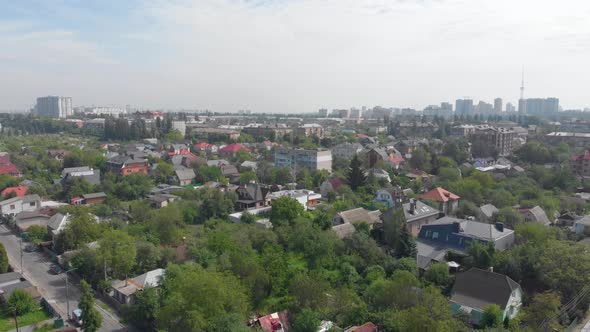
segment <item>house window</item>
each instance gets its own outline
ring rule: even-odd
[[[432,239],[438,239],[438,234],[439,236],[438,232],[433,232],[432,237]]]
[[[10,209],[13,210],[15,209],[15,205],[10,205]]]
[[[460,238],[459,241],[459,245],[462,245],[463,243],[463,238]]]
[[[32,207],[36,206],[36,203],[35,202],[31,202],[30,205]]]

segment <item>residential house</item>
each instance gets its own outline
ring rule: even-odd
[[[88,205],[97,204],[103,203],[106,200],[107,196],[104,192],[99,192],[95,193],[85,194],[81,196],[84,200],[84,204]]]
[[[587,215],[575,221],[573,229],[575,233],[580,234],[587,234],[590,230],[590,215]]]
[[[35,195],[28,195],[21,197],[16,197],[2,201],[0,203],[0,211],[2,216],[13,216],[24,211],[33,211],[38,210],[41,206],[41,199],[39,195],[33,194]]]
[[[354,224],[365,222],[369,225],[372,230],[373,226],[380,221],[381,211],[378,210],[372,211],[367,210],[363,208],[357,208],[351,210],[343,211],[336,214],[333,219],[333,226],[332,228],[339,238],[343,238],[347,237],[351,235],[355,232]]]
[[[177,180],[181,186],[190,185],[196,177],[196,175],[193,169],[191,168],[184,168],[182,169],[178,169],[175,171],[175,175]]]
[[[121,304],[126,305],[130,305],[135,304],[136,299],[135,294],[139,291],[150,288],[159,287],[165,275],[165,270],[160,268],[158,269],[152,270],[136,277],[124,280],[116,280],[112,282],[110,295]]]
[[[150,203],[151,206],[155,208],[162,208],[167,206],[171,203],[179,199],[180,199],[180,197],[175,195],[163,193],[158,193],[150,195],[147,198]]]
[[[400,207],[402,203],[406,200],[406,196],[405,196],[401,187],[397,186],[392,186],[390,185],[385,188],[380,189],[376,192],[376,196],[374,201],[385,204],[389,208]]]
[[[259,317],[250,324],[254,326],[259,326],[262,331],[267,332],[287,332],[291,329],[290,324],[291,316],[288,310],[285,310],[280,312],[276,312],[268,315]]]
[[[441,187],[438,187],[424,194],[417,196],[420,198],[425,199],[429,199],[439,203],[439,211],[445,214],[451,214],[457,208],[459,203],[460,197]]]
[[[365,171],[367,177],[373,175],[376,179],[381,180],[381,179],[386,181],[385,182],[389,183],[391,182],[391,178],[388,172],[380,168],[375,168]]]
[[[239,210],[255,209],[265,207],[270,205],[270,188],[257,183],[249,183],[244,185],[239,186],[236,191],[237,196],[236,207]]]
[[[509,248],[514,244],[515,238],[514,231],[504,227],[503,223],[490,224],[468,220],[459,219],[450,217],[444,217],[422,226],[418,234],[417,244],[418,258],[418,267],[423,270],[427,270],[432,262],[437,262],[444,261],[446,254],[450,251],[461,254],[464,254],[474,240],[482,243],[493,243],[496,250],[504,250]]]
[[[269,195],[271,202],[281,197],[288,197],[292,198],[296,200],[303,206],[305,210],[313,210],[319,201],[322,196],[321,195],[310,190],[304,189],[300,189],[298,190],[284,190],[273,192]]]
[[[185,144],[172,144],[168,147],[167,152],[168,156],[182,155],[186,155],[190,153],[190,148]]]
[[[258,166],[258,163],[254,161],[245,161],[240,164],[240,168],[243,170],[245,169],[253,171],[256,171]]]
[[[65,157],[69,156],[71,153],[71,151],[69,151],[61,149],[50,149],[46,151],[49,157],[54,159],[58,161],[63,161]]]
[[[378,326],[371,322],[368,322],[360,326],[353,326],[348,328],[343,331],[346,332],[379,332]]]
[[[451,292],[451,298],[449,302],[453,311],[457,313],[467,314],[469,317],[469,322],[474,325],[479,325],[483,316],[483,312],[489,305],[498,305],[502,311],[502,320],[515,318],[522,308],[522,299],[523,293],[519,284],[506,275],[501,274],[476,268],[472,268],[465,272],[458,273],[455,278],[455,282]]]
[[[219,154],[225,156],[233,156],[240,151],[244,151],[248,152],[252,151],[248,148],[247,148],[241,144],[237,143],[233,143],[219,149]]]
[[[336,191],[344,185],[345,185],[345,181],[343,179],[334,177],[336,178],[331,178],[324,181],[320,186],[320,192],[322,196],[322,197],[326,198],[330,192],[334,192]]]
[[[22,173],[20,171],[11,161],[9,155],[5,152],[0,152],[0,175],[4,175],[4,174],[19,178],[22,177]]]
[[[128,156],[123,155],[121,156],[117,156],[107,161],[106,165],[108,170],[118,175],[127,176],[131,174],[137,174],[148,175],[149,167],[147,159],[138,158],[134,155]]]
[[[28,190],[29,189],[25,186],[20,186],[12,187],[8,187],[3,190],[0,192],[0,196],[5,197],[12,195],[15,197],[21,197],[25,196]]]
[[[324,129],[321,125],[317,124],[304,124],[296,129],[296,135],[300,136],[311,137],[309,136],[314,136],[318,138],[323,138],[324,136]]]
[[[56,241],[56,237],[62,232],[69,222],[70,220],[70,214],[67,214],[57,213],[50,218],[47,224],[48,234],[53,238],[51,239],[55,242]]]
[[[590,176],[590,151],[585,151],[584,154],[571,156],[570,160],[570,164],[574,172],[579,175],[585,177]]]
[[[399,205],[403,210],[407,228],[411,233],[412,235],[417,236],[423,226],[435,222],[439,214],[438,210],[427,205],[422,202],[415,199],[410,199],[409,201]],[[393,216],[395,211],[394,207],[384,212],[380,219],[385,223],[393,221]]]
[[[36,211],[27,211],[19,213],[15,217],[15,223],[16,227],[22,231],[26,231],[30,226],[36,225],[46,227],[51,217],[51,215],[46,211],[42,211],[38,210]]]
[[[365,160],[367,168],[372,168],[376,167],[379,163],[387,163],[391,160],[389,155],[384,149],[371,147],[368,151],[364,152]]]
[[[486,204],[479,207],[479,211],[478,212],[480,220],[487,222],[493,221],[492,220],[494,215],[498,213],[499,211],[494,205],[490,204]]]
[[[96,185],[100,184],[100,170],[92,168],[88,166],[84,166],[80,167],[75,167],[65,168],[62,170],[60,183],[64,185],[68,184],[76,178],[80,178],[85,180],[91,184]]]
[[[211,153],[217,153],[218,149],[218,148],[216,145],[207,143],[208,142],[202,142],[195,144],[193,147],[194,151],[200,152]]]
[[[536,222],[540,223],[544,225],[550,225],[551,223],[544,210],[539,206],[536,206],[532,208],[526,208],[518,209],[518,211],[524,218],[525,222]]]
[[[340,158],[350,160],[356,155],[363,151],[363,146],[358,143],[353,143],[345,142],[337,145],[331,148],[333,158]]]

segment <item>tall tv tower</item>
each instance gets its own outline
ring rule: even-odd
[[[525,90],[524,83],[524,64],[522,67],[522,78],[520,90],[520,98],[518,104],[518,112],[522,114],[525,114],[526,112],[526,101],[524,98],[524,88]]]

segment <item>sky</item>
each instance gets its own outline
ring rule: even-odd
[[[518,98],[523,64],[525,69],[525,97],[558,97],[564,109],[590,107],[590,1],[583,0],[183,0],[21,0],[0,2],[0,110],[31,108],[37,96],[54,95],[72,96],[74,105],[131,106],[155,109],[206,109],[223,112],[247,109],[256,112],[296,113],[316,111],[320,108],[345,108],[367,106],[422,108],[429,105],[464,97],[491,102],[496,96],[515,103]]]

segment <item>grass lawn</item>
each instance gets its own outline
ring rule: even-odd
[[[23,315],[18,317],[19,327],[23,327],[29,325],[49,319],[53,317],[47,313],[42,308],[40,310]],[[3,309],[0,313],[0,332],[9,331],[15,329],[15,325],[14,318],[6,313]]]

